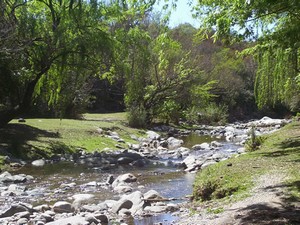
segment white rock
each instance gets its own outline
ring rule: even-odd
[[[43,159],[37,159],[39,160],[34,160],[31,164],[34,166],[41,167],[39,166],[44,166],[45,164],[45,160]]]

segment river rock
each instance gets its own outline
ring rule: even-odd
[[[144,200],[160,200],[165,199],[165,198],[161,196],[158,192],[154,190],[151,190],[147,192],[144,194]]]
[[[109,175],[107,178],[106,183],[107,184],[111,185],[112,184],[114,180],[114,176],[113,175]]]
[[[223,144],[219,142],[215,141],[213,141],[209,144],[213,147],[214,147],[218,148],[223,146]]]
[[[59,186],[62,188],[67,189],[74,188],[76,185],[77,184],[73,182],[71,183],[64,184],[66,183],[64,183]]]
[[[13,176],[8,172],[6,171],[1,174],[0,175],[0,182],[4,183],[13,182]]]
[[[187,168],[195,164],[196,163],[196,159],[195,156],[191,155],[187,157],[182,161],[183,166],[186,168]]]
[[[214,164],[218,162],[210,160],[205,162],[204,162],[201,167],[202,169],[206,167]]]
[[[26,218],[21,218],[15,223],[18,225],[24,225],[28,224],[28,219]]]
[[[10,184],[6,191],[1,192],[1,196],[17,196],[21,195],[25,192],[26,188],[26,187],[19,186],[16,184]]]
[[[97,213],[98,214],[94,214],[94,217],[102,223],[100,224],[107,224],[108,222],[108,218],[105,214]]]
[[[146,134],[147,134],[147,138],[151,140],[156,140],[160,139],[160,135],[157,133],[153,131],[147,131]]]
[[[253,122],[251,122],[247,125],[250,127],[252,126],[261,127],[267,127],[279,125],[280,126],[287,124],[288,122],[287,120],[277,119],[273,119],[269,117],[266,116],[261,119]]]
[[[74,200],[72,204],[72,205],[75,209],[79,209],[80,207],[83,203],[87,203],[91,202],[94,198],[94,195],[92,194],[76,194],[71,197],[74,199]]]
[[[139,159],[137,160],[136,160],[130,163],[131,166],[138,167],[143,167],[148,164],[148,161],[145,159]]]
[[[177,148],[181,147],[182,143],[183,145],[183,140],[177,139],[173,137],[169,137],[167,140],[168,146],[168,148],[172,150]]]
[[[85,218],[79,215],[75,215],[77,216],[73,216],[66,218],[59,219],[55,221],[47,223],[46,225],[88,225],[89,223]]]
[[[51,209],[51,207],[47,204],[44,204],[36,206],[34,208],[35,211],[44,212]]]
[[[117,159],[118,164],[122,165],[126,165],[134,161],[135,160],[129,157],[121,157]]]
[[[125,197],[131,200],[133,204],[130,210],[132,215],[140,215],[142,213],[143,209],[145,206],[145,202],[144,202],[142,193],[140,191],[136,191],[127,196]]]
[[[152,206],[146,206],[144,210],[152,213],[159,213],[166,212],[167,210],[167,206],[165,205],[154,205]]]
[[[33,211],[33,209],[31,205],[22,203],[17,203],[19,204],[13,204],[7,209],[1,212],[0,213],[0,218],[9,217],[13,216],[15,214],[20,212],[24,212],[28,211],[29,212]]]
[[[27,211],[23,211],[25,212],[21,212],[14,214],[15,219],[16,218],[25,218],[29,219],[31,214],[31,212]]]
[[[52,222],[54,220],[51,215],[50,215],[47,213],[42,213],[40,216],[40,218],[41,220],[47,222],[45,223],[49,222]]]
[[[227,159],[227,156],[225,154],[218,152],[212,155],[212,159],[216,161],[217,162],[221,161],[222,160]]]
[[[74,210],[72,206],[69,202],[63,201],[59,201],[55,203],[52,208],[54,212],[59,213],[66,213],[73,212]]]
[[[93,224],[91,223],[98,224],[100,221],[97,219],[96,219],[94,215],[90,213],[86,215],[85,216],[85,220],[89,222],[89,224]]]
[[[205,142],[205,143],[194,145],[192,148],[192,150],[196,151],[201,150],[210,150],[211,149],[209,144]]]
[[[120,185],[121,184],[134,182],[138,179],[133,175],[134,174],[128,173],[126,174],[125,174],[118,176],[114,182],[112,183],[112,187],[115,187]]]
[[[127,185],[119,185],[115,187],[114,188],[113,190],[118,193],[127,193],[132,192],[132,187],[131,187]]]
[[[117,213],[122,209],[125,208],[125,209],[129,209],[131,208],[133,204],[131,200],[129,200],[126,198],[121,198],[116,204],[112,206],[112,212]]]
[[[123,197],[112,206],[112,210],[114,213],[118,213],[121,209],[129,209],[132,215],[136,215],[141,214],[145,205],[145,202],[144,202],[142,193],[140,191],[136,191],[132,193],[131,194],[122,196]]]
[[[34,160],[31,164],[34,166],[41,167],[39,166],[44,166],[46,162],[45,161],[44,159],[37,159],[39,160]]]

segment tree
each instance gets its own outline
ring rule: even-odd
[[[74,85],[78,87],[86,80],[88,76],[98,74],[104,70],[102,60],[105,54],[109,54],[112,43],[108,32],[108,19],[111,15],[107,14],[107,10],[110,6],[95,0],[91,1],[77,0],[73,1],[63,0],[39,0],[35,1],[17,0],[6,0],[1,2],[1,36],[0,49],[1,80],[6,81],[1,86],[11,82],[17,94],[11,91],[0,98],[3,110],[0,111],[0,127],[4,125],[16,116],[27,112],[30,107],[33,100],[34,96],[39,94],[43,90],[46,94],[50,104],[59,101],[64,85]],[[17,96],[13,98],[10,95]]]
[[[247,53],[255,54],[258,64],[255,93],[258,106],[262,108],[263,106],[268,105],[274,106],[277,103],[283,103],[291,106],[292,100],[299,99],[299,70],[300,22],[300,2],[293,0],[273,0],[275,1],[265,0],[258,1],[250,0],[233,0],[231,1],[201,0],[196,10],[200,19],[202,18],[204,29],[211,31],[213,27],[215,30],[214,38],[224,38],[228,40],[255,40],[256,46]]]

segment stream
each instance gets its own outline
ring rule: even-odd
[[[71,201],[71,196],[80,193],[92,194],[95,196],[92,203],[96,203],[103,202],[108,199],[116,200],[123,196],[112,191],[111,187],[104,185],[109,175],[116,177],[121,174],[132,173],[138,178],[136,183],[133,187],[133,191],[138,190],[144,193],[150,190],[155,190],[165,198],[172,199],[171,203],[180,203],[188,200],[185,197],[192,194],[192,186],[194,181],[195,173],[184,172],[182,168],[179,168],[175,165],[181,160],[174,158],[162,158],[155,160],[151,160],[150,164],[144,167],[138,168],[130,166],[116,166],[108,170],[99,167],[91,167],[70,162],[63,162],[51,164],[47,164],[42,167],[35,167],[28,164],[14,173],[18,174],[23,173],[34,177],[34,179],[26,183],[26,195],[14,196],[14,198],[0,198],[0,209],[4,208],[17,201],[29,203],[34,206],[44,204],[52,204],[58,201]],[[180,138],[184,141],[184,147],[191,148],[192,146],[206,142],[217,141],[223,145],[218,151],[223,154],[230,155],[236,152],[239,147],[232,142],[227,142],[223,139],[219,139],[206,135],[200,135],[192,133],[188,135]],[[176,221],[177,217],[170,213],[163,213],[148,217],[136,218],[131,218],[125,221],[129,225],[143,225],[154,224],[159,222],[163,224],[172,224],[172,221]],[[191,154],[207,154],[210,150],[193,151]]]

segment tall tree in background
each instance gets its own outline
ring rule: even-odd
[[[199,17],[203,21],[204,29],[211,31],[213,27],[216,31],[213,37],[232,39],[233,35],[237,40],[255,40],[257,45],[247,52],[255,54],[258,64],[256,79],[255,92],[257,104],[261,108],[268,105],[273,106],[278,103],[282,103],[287,105],[292,109],[296,110],[300,108],[299,85],[299,61],[300,53],[299,49],[300,45],[300,2],[295,0],[263,0],[259,1],[251,0],[227,0],[223,1],[213,0],[200,0],[196,11]]]
[[[1,88],[6,93],[1,93],[0,126],[3,126],[16,116],[26,112],[30,108],[34,96],[38,94],[42,91],[46,92],[50,104],[58,101],[67,83],[69,93],[64,96],[70,95],[75,89],[81,86],[87,77],[101,72],[103,55],[110,51],[111,42],[108,32],[108,24],[112,15],[107,13],[113,12],[108,10],[110,6],[95,0],[88,1],[80,0],[68,1],[70,0],[39,0],[35,1],[15,0],[5,0],[0,2],[0,18],[1,22],[0,33],[0,72]],[[8,86],[14,87],[12,89],[2,88]]]

